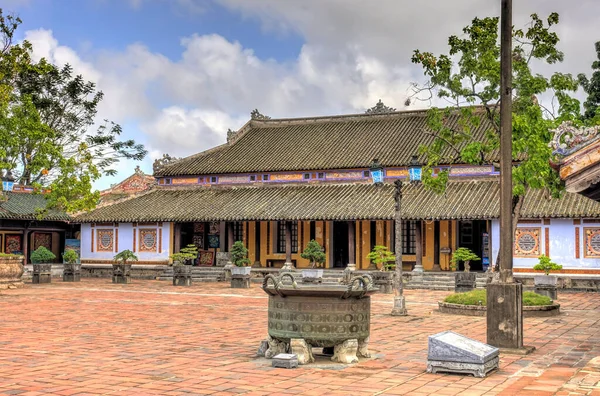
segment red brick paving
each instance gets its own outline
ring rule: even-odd
[[[600,294],[560,294],[564,314],[553,318],[529,318],[525,320],[525,344],[537,347],[533,354],[526,356],[501,355],[500,370],[483,379],[464,376],[425,373],[428,335],[449,329],[485,342],[485,318],[445,315],[435,312],[436,302],[449,292],[406,290],[409,317],[390,317],[393,295],[374,295],[372,307],[371,351],[375,358],[349,367],[332,364],[323,358],[314,366],[303,366],[296,370],[272,369],[269,360],[255,358],[256,347],[266,334],[266,296],[256,284],[249,290],[230,289],[225,283],[198,283],[189,288],[176,288],[166,282],[137,280],[131,285],[112,285],[108,279],[86,280],[78,284],[55,281],[50,285],[28,285],[23,289],[3,291],[0,297],[0,395],[203,395],[207,394],[222,395],[347,395],[351,394],[390,395],[514,395],[600,395],[600,359],[592,360],[600,356]]]

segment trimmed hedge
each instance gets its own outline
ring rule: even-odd
[[[485,289],[477,289],[469,292],[453,294],[445,298],[444,302],[463,305],[479,305],[486,306],[487,302]],[[523,292],[523,306],[537,306],[550,305],[554,302],[550,298],[528,291]]]

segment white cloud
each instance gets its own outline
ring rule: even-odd
[[[142,44],[132,44],[121,52],[89,51],[94,57],[84,57],[72,49],[60,45],[49,30],[28,31],[26,36],[34,45],[36,55],[46,57],[56,64],[72,63],[76,72],[95,82],[105,95],[99,114],[117,122],[135,124],[153,159],[166,153],[178,156],[188,155],[225,142],[227,128],[238,129],[249,117],[249,112],[255,108],[272,117],[285,117],[362,112],[381,99],[389,106],[403,109],[411,81],[425,81],[421,70],[409,62],[412,51],[417,48],[437,53],[446,51],[448,35],[460,33],[474,16],[498,15],[499,1],[483,0],[430,1],[384,0],[366,2],[362,0],[309,0],[301,1],[259,0],[216,0],[222,5],[246,18],[259,20],[267,34],[297,34],[305,40],[296,58],[285,62],[259,58],[252,49],[216,34],[194,35],[181,39],[181,56],[175,61],[150,50]],[[599,40],[596,15],[600,14],[600,4],[595,0],[580,0],[575,4],[554,0],[532,0],[515,4],[515,25],[522,26],[534,10],[543,17],[555,9],[562,15],[558,30],[567,61],[558,68],[571,73],[588,72],[594,59],[593,42]],[[179,0],[178,6],[206,8],[206,1]],[[129,0],[133,7],[143,7],[147,0]]]

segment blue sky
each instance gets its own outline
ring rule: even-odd
[[[417,48],[437,53],[445,51],[448,35],[458,34],[473,18],[498,15],[500,0],[414,1],[410,0],[146,0],[3,0],[4,12],[14,12],[24,20],[17,34],[33,43],[35,57],[44,57],[59,66],[68,63],[105,93],[105,99],[99,109],[98,119],[110,119],[122,125],[125,137],[144,143],[150,154],[140,165],[145,172],[151,173],[153,160],[166,153],[176,156],[187,156],[225,142],[227,129],[238,130],[248,119],[253,108],[273,117],[309,116],[363,112],[381,99],[388,105],[403,111],[412,82],[423,82],[423,72],[410,63],[411,52]],[[515,3],[515,25],[524,24],[533,11],[543,16],[554,10],[561,14],[561,22],[557,28],[566,59],[558,68],[566,73],[588,72],[594,59],[593,42],[600,40],[597,17],[600,13],[600,2],[593,0],[566,2],[559,0],[529,0]],[[136,163],[124,162],[118,165],[118,176],[99,180],[96,188],[105,188],[132,173]]]

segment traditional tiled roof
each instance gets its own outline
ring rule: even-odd
[[[187,189],[157,189],[138,197],[80,215],[74,220],[83,222],[204,221],[279,220],[329,220],[394,219],[394,186],[390,184],[379,186],[368,184],[324,184],[251,187],[219,187]],[[404,219],[490,219],[499,217],[499,186],[496,180],[451,181],[444,194],[439,195],[419,185],[405,185],[403,190],[402,215]],[[522,214],[523,218],[554,217],[600,217],[600,204],[582,197],[566,193],[561,199],[549,200],[543,197],[541,192],[533,191],[526,196]]]
[[[382,114],[365,114],[341,116],[288,119],[250,120],[228,144],[182,159],[168,165],[156,172],[154,176],[172,176],[286,171],[301,170],[343,169],[368,167],[372,160],[376,158],[385,166],[405,166],[410,162],[411,156],[417,154],[420,145],[431,143],[433,138],[427,132],[427,111],[398,112]],[[481,138],[490,125],[484,116],[482,122],[472,133]],[[447,120],[448,125],[452,125],[459,119],[457,114]]]
[[[43,195],[30,193],[19,193],[10,192],[5,193],[8,199],[4,201],[0,201],[0,219],[29,220],[38,220],[36,209],[44,209],[47,204],[46,200]],[[66,213],[54,210],[50,210],[43,218],[43,220],[58,221],[69,221],[70,217]]]

